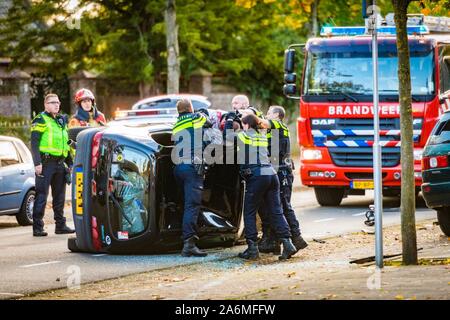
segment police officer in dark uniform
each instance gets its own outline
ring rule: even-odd
[[[237,142],[238,150],[238,164],[240,164],[240,172],[246,182],[246,188],[244,202],[244,217],[245,235],[248,247],[244,252],[239,254],[239,257],[250,260],[255,260],[259,258],[259,252],[257,242],[258,233],[256,225],[256,212],[264,201],[267,206],[267,210],[273,223],[277,235],[283,245],[283,251],[279,259],[282,260],[289,259],[297,250],[291,240],[291,236],[288,224],[282,212],[280,201],[280,188],[278,179],[275,171],[269,161],[268,154],[268,142],[265,133],[260,133],[257,128],[258,122],[258,118],[252,114],[244,115],[241,120],[244,131],[237,133],[233,131],[233,123],[235,119],[231,113],[227,117],[224,134],[225,139],[228,143],[232,140]]]
[[[300,227],[294,211],[291,204],[292,186],[294,177],[293,174],[293,163],[290,157],[290,135],[288,127],[283,122],[285,112],[284,108],[280,106],[271,106],[269,109],[265,119],[260,118],[258,125],[261,128],[268,129],[267,136],[269,140],[269,151],[275,153],[271,155],[280,183],[280,197],[284,215],[289,225],[292,236],[293,243],[298,250],[306,248],[308,244],[301,235]],[[270,220],[265,205],[260,208],[260,214],[262,223],[263,235],[259,245],[260,252],[274,252],[276,255],[280,250],[279,244],[270,225]],[[271,143],[277,141],[277,145]]]
[[[37,237],[47,236],[47,232],[44,231],[44,224],[43,220],[50,185],[52,190],[54,218],[56,223],[55,234],[67,234],[76,232],[66,225],[66,220],[64,216],[64,208],[66,184],[69,169],[72,165],[72,161],[69,152],[67,125],[67,118],[59,115],[60,103],[58,96],[55,94],[49,94],[44,98],[45,111],[37,115],[32,121],[31,134],[31,146],[36,176],[36,197],[33,210],[33,235]]]
[[[206,146],[203,141],[203,129],[213,126],[206,116],[200,112],[194,113],[190,100],[183,99],[177,102],[177,108],[179,115],[176,123],[173,128],[172,134],[172,138],[175,143],[175,147],[172,154],[172,160],[176,165],[174,170],[174,174],[178,185],[183,186],[184,196],[184,209],[182,229],[182,235],[184,244],[181,255],[185,257],[195,256],[196,257],[203,257],[207,255],[196,246],[196,243],[199,239],[196,232],[197,226],[197,222],[200,211],[202,196],[204,177],[203,150]]]

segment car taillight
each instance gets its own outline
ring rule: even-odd
[[[101,132],[99,132],[95,134],[92,142],[91,157],[91,165],[92,169],[95,169],[97,165],[100,151],[100,142],[103,135],[103,133]]]
[[[422,170],[426,170],[430,169],[448,167],[448,158],[447,154],[442,156],[428,157],[424,157],[422,160]]]
[[[91,221],[91,229],[93,245],[95,249],[95,250],[99,251],[102,247],[101,242],[99,238],[99,233],[98,228],[97,221],[95,216],[92,216]]]

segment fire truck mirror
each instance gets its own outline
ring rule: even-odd
[[[285,84],[283,87],[283,91],[284,95],[288,96],[292,96],[296,94],[297,92],[297,88],[295,84]]]
[[[296,84],[297,78],[297,77],[296,73],[286,73],[284,76],[284,83],[289,84]]]
[[[295,64],[295,53],[296,55],[295,49],[286,49],[285,52],[284,69],[285,73],[287,73],[289,74],[294,72]]]

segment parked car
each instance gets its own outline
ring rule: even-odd
[[[141,124],[126,123],[122,125],[99,128],[87,128],[77,134],[77,147],[72,176],[72,208],[77,238],[68,239],[68,246],[71,251],[117,253],[145,253],[182,248],[181,229],[183,213],[183,191],[177,186],[173,173],[171,132],[173,124]],[[201,239],[199,246],[231,246],[239,239],[243,231],[243,200],[245,184],[240,179],[238,165],[214,165],[207,172],[204,185],[202,207],[198,223],[198,232]]]
[[[19,224],[24,226],[32,224],[32,215],[35,197],[35,174],[33,160],[30,152],[24,143],[19,139],[6,136],[0,136],[0,215],[15,215]]]
[[[422,165],[422,175],[423,183],[421,186],[423,197],[428,207],[436,210],[439,224],[441,229],[446,235],[450,237],[450,150],[450,112],[446,112],[441,117],[433,129],[427,142],[423,152]]]
[[[196,111],[200,109],[207,109],[211,107],[211,103],[206,96],[191,94],[170,94],[168,95],[163,95],[146,98],[135,103],[132,107],[133,110],[153,109],[170,108],[175,108],[178,101],[182,99],[188,99],[192,101],[193,106]]]

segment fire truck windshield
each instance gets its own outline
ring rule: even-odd
[[[339,96],[343,99],[353,99],[364,100],[371,99],[373,87],[372,56],[370,47],[367,43],[365,46],[360,45],[330,46],[313,46],[309,47],[303,91],[303,95],[311,98],[315,96],[323,98],[333,96]],[[411,87],[412,94],[415,99],[422,97],[434,95],[435,89],[433,72],[434,68],[433,52],[429,44],[422,46],[418,42],[410,47]],[[379,46],[379,92],[381,101],[388,98],[398,98],[398,61],[395,45]]]

